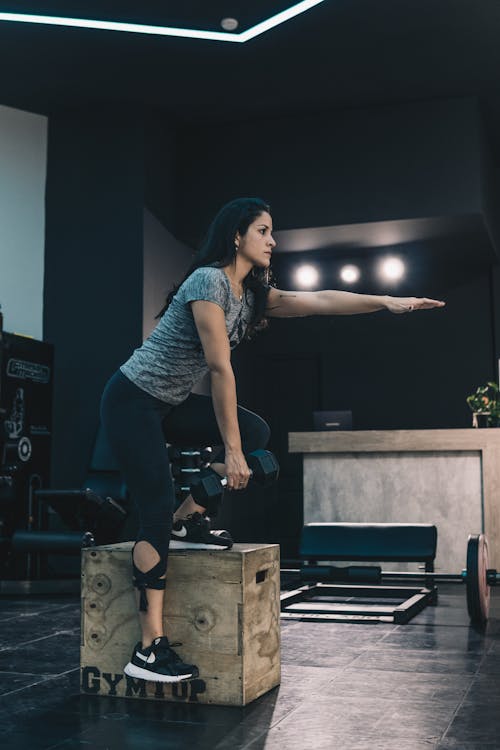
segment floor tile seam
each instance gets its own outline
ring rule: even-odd
[[[76,635],[81,631],[79,626],[72,629],[66,629],[58,631],[27,641],[23,641],[14,645],[4,647],[0,647],[0,653],[7,651],[14,651],[31,644],[44,640],[62,635]]]
[[[410,641],[415,640],[415,635],[413,638],[409,635],[410,644],[405,644],[402,639],[401,642],[395,641],[388,641],[372,644],[366,644],[364,647],[368,650],[379,650],[383,651],[393,648],[408,647],[408,650],[418,651],[425,649],[437,648],[441,651],[458,651],[461,653],[468,653],[467,647],[454,646],[452,649],[451,644],[443,643],[438,643],[429,645],[423,644],[419,647]],[[490,646],[490,642],[482,641],[478,641],[474,643],[480,650],[484,650]],[[416,637],[420,639],[424,636],[420,635]],[[453,640],[452,635],[449,640]]]
[[[400,669],[398,673],[402,676],[409,674],[418,674],[426,677],[439,676],[446,676],[459,678],[460,677],[470,677],[475,675],[477,671],[435,671],[415,670],[410,664],[408,669]],[[387,672],[391,672],[394,670],[380,668],[377,670],[384,674]],[[374,671],[373,665],[366,668],[367,671]],[[358,666],[359,670],[365,671],[364,665]]]
[[[378,694],[374,698],[372,693],[366,693],[362,694],[354,687],[352,693],[344,693],[340,695],[327,695],[323,697],[313,696],[304,696],[303,703],[308,703],[312,701],[320,702],[332,699],[336,701],[336,705],[340,706],[345,703],[347,705],[357,701],[376,700],[384,703],[405,705],[410,703],[421,708],[427,706],[440,706],[445,708],[451,704],[455,705],[458,702],[462,702],[470,689],[474,678],[472,677],[468,680],[468,684],[454,696],[447,699],[436,699],[430,695],[414,697],[413,692],[399,698],[399,693],[382,695]],[[329,682],[320,685],[321,688],[335,684],[335,678]],[[397,687],[392,688],[397,692]]]
[[[395,739],[399,740],[400,746],[403,750],[411,750],[412,744],[410,745],[406,742],[417,742],[420,744],[424,741],[429,750],[433,750],[441,743],[438,733],[434,734],[431,731],[424,736],[413,735],[409,737],[408,735],[396,735],[390,730],[382,734],[378,728],[371,730],[364,730],[361,734],[356,731],[356,742],[372,743],[375,741],[386,740],[390,741]],[[337,743],[331,747],[340,748],[339,741],[344,740],[347,738],[352,739],[355,730],[348,731],[344,728],[335,728],[329,727],[323,736],[326,736]],[[262,734],[245,744],[238,746],[236,750],[250,750],[256,746],[261,750],[261,746],[256,744],[262,738]],[[228,746],[220,744],[216,746],[214,750],[225,750]],[[313,745],[307,745],[305,750],[312,750]],[[432,739],[432,745],[427,742]],[[460,750],[460,748],[456,748],[453,750]]]
[[[476,670],[470,670],[452,671],[443,669],[430,671],[427,669],[415,669],[415,664],[409,664],[407,669],[399,669],[398,671],[401,677],[405,676],[407,674],[416,674],[426,678],[436,676],[446,676],[458,678],[470,677],[476,675]],[[393,669],[385,669],[383,667],[378,667],[378,671],[383,675],[388,672],[393,672]],[[369,665],[366,669],[368,671],[375,671],[373,665]],[[360,670],[365,671],[365,667],[358,664],[357,668]]]
[[[1,695],[1,698],[4,699],[13,694],[19,692],[23,690],[32,688],[45,682],[49,681],[52,677],[43,677],[43,678],[35,681],[29,684],[8,692]]]
[[[423,644],[419,647],[414,644],[396,643],[392,644],[386,643],[387,644],[373,646],[369,645],[363,646],[357,648],[349,647],[343,649],[339,647],[316,649],[311,652],[312,657],[323,655],[331,657],[336,655],[357,656],[364,654],[370,655],[375,653],[386,654],[397,652],[410,656],[416,656],[432,654],[436,655],[436,653],[443,654],[446,658],[451,657],[461,657],[482,658],[482,656],[490,654],[490,651],[486,645],[478,644],[476,648],[453,648],[444,644]],[[295,648],[291,649],[286,644],[282,650],[283,654],[286,659],[292,658],[298,649]],[[493,657],[500,658],[500,654],[492,653]]]
[[[396,669],[378,669],[372,666],[370,667],[363,668],[363,672],[372,672],[374,679],[381,671],[386,679],[391,673],[395,679],[404,675],[406,678],[408,674],[408,670]],[[449,673],[449,674],[441,672],[415,672],[413,673],[419,677],[414,678],[420,682],[420,675],[424,674],[433,676],[437,679],[444,677],[449,677],[450,679],[456,676],[456,672]],[[348,671],[352,668],[350,664],[346,664],[345,667],[342,667],[343,671]],[[465,672],[463,675],[470,676],[470,672]],[[356,672],[358,668],[356,667]]]
[[[449,630],[445,633],[437,633],[433,625],[430,633],[428,624],[425,631],[409,633],[404,633],[398,634],[396,638],[393,634],[389,634],[389,638],[374,644],[368,643],[365,645],[383,649],[392,644],[396,646],[403,645],[405,640],[411,644],[412,641],[420,642],[426,638],[433,638],[439,646],[442,642],[443,647],[447,647],[448,644],[454,642],[459,638],[463,641],[469,642],[469,636],[466,632],[458,634]],[[495,640],[489,638],[479,638],[473,641],[476,646],[484,645],[488,645]]]
[[[72,608],[79,612],[80,602],[76,608],[75,603],[70,603],[59,606],[55,609],[52,605],[48,605],[39,611],[33,612],[19,612],[0,619],[0,625],[5,622],[15,619],[26,619],[34,617],[43,616],[50,614],[57,614],[70,608]]]
[[[439,631],[433,626],[431,626],[436,639],[449,640],[456,638],[469,638],[469,632],[470,628],[455,628],[455,633],[450,626],[446,631]],[[498,642],[498,636],[484,635],[473,640],[473,643],[480,644],[490,645]],[[421,631],[419,632],[408,633],[407,637],[409,640],[422,638],[425,633]],[[425,627],[425,632],[428,633],[429,629],[429,623]],[[383,644],[393,642],[390,640],[385,640],[384,638]]]
[[[436,655],[444,654],[446,659],[458,655],[460,658],[471,657],[482,659],[485,654],[485,650],[477,651],[467,651],[463,650],[455,651],[443,649],[439,646],[433,647],[427,647],[417,648],[405,647],[404,644],[396,645],[392,648],[374,649],[369,648],[361,650],[360,655],[366,654],[371,655],[378,653],[385,656],[395,653],[399,653],[402,657],[415,658],[419,658],[423,655],[436,657]]]
[[[79,671],[80,667],[75,667],[75,668],[56,674],[46,676],[44,679],[36,681],[28,685],[16,689],[7,693],[2,694],[2,699],[33,687],[39,685],[49,682],[53,680],[58,679],[73,672]]]
[[[20,677],[42,677],[44,678],[53,677],[53,674],[50,672],[44,672],[40,673],[34,672],[12,672],[7,669],[0,669],[0,676],[1,678],[4,674],[6,678],[7,677],[12,677],[12,675],[16,675]]]
[[[386,724],[388,717],[385,711],[376,720],[371,731],[375,732],[377,735],[380,731],[380,724],[385,722]],[[442,704],[439,708],[446,710],[452,714],[452,720],[455,714],[456,708],[452,707],[457,705],[455,700],[452,705],[447,706]],[[442,733],[437,728],[435,736],[431,728],[428,733],[433,737],[436,736],[436,742],[440,742],[442,738]],[[406,705],[407,715],[412,716],[411,710],[408,715],[408,708],[413,708],[414,703],[410,706]],[[421,708],[425,708],[427,713],[429,713],[429,704],[420,706]],[[424,740],[428,738],[424,736],[419,736],[415,739]],[[389,701],[391,705],[397,708],[397,702]],[[435,721],[436,714],[434,712],[433,717]],[[434,703],[433,708],[436,707]],[[448,726],[449,722],[445,725]],[[414,740],[415,737],[411,736]]]
[[[433,646],[407,649],[404,644],[395,644],[391,646],[388,645],[378,649],[367,649],[370,653],[390,654],[394,652],[398,653],[411,651],[411,657],[419,658],[420,654],[427,656],[433,655],[443,659],[474,658],[479,659],[488,654],[487,649],[481,648],[472,651],[470,650],[445,649],[438,645]]]
[[[394,643],[398,644],[404,640],[419,640],[429,634],[429,628],[432,627],[432,633],[434,638],[438,641],[442,641],[446,642],[458,639],[462,641],[469,637],[468,628],[452,629],[451,627],[445,630],[438,631],[434,626],[427,624],[425,627],[418,631],[409,632],[409,631],[396,634],[391,633],[387,634],[381,639],[354,637],[349,641],[357,647],[362,647],[383,648],[388,644]],[[483,644],[488,645],[498,643],[500,636],[486,636],[473,639],[474,644]],[[326,644],[334,646],[345,643],[349,638],[349,633],[344,636],[338,636],[326,638],[324,640]],[[302,634],[300,637],[295,636],[283,635],[283,640],[285,644],[299,644],[304,637]]]
[[[62,747],[70,740],[78,740],[81,736],[81,732],[80,734],[72,735],[45,748],[43,749],[46,750],[55,750]]]
[[[413,627],[418,628],[428,627],[430,626],[436,629],[443,629],[450,630],[454,628],[458,630],[469,630],[471,626],[470,623],[466,623],[462,624],[455,623],[445,624],[447,623],[424,622],[419,623],[414,623]]]
[[[464,705],[468,695],[473,687],[474,680],[478,673],[477,671],[471,678],[469,685],[464,694],[462,698],[459,702],[450,720],[439,741],[442,742],[445,738],[460,710]]]
[[[468,675],[463,688],[459,689],[451,696],[442,698],[436,698],[432,697],[436,690],[436,685],[430,685],[427,694],[421,694],[414,698],[414,693],[410,689],[408,693],[404,695],[397,694],[397,689],[393,688],[396,692],[392,692],[376,694],[376,699],[381,701],[383,704],[388,703],[399,706],[414,705],[420,708],[425,708],[425,706],[438,707],[445,709],[463,700],[472,683],[473,679],[472,675]],[[329,697],[337,701],[338,705],[345,702],[347,704],[357,701],[365,701],[373,700],[373,692],[360,692],[355,685],[346,692],[345,684],[340,683],[340,687],[345,691],[338,696],[333,694]],[[337,682],[334,678],[329,684],[330,687],[334,688]],[[404,676],[407,673],[398,673],[398,677]]]
[[[238,750],[247,750],[252,744],[260,739],[264,735],[268,734],[270,730],[278,726],[284,719],[289,717],[292,713],[300,708],[302,703],[292,708],[288,711],[278,720],[274,723],[269,724],[265,729],[256,736],[252,738],[249,742],[238,746]],[[223,747],[228,738],[226,737],[218,743],[213,750],[219,750],[220,746]],[[232,735],[232,732],[228,733]]]
[[[76,596],[74,600],[69,602],[59,602],[55,601],[39,602],[40,606],[40,614],[46,614],[48,610],[56,610],[67,609],[71,606],[75,611],[79,611],[80,607],[80,596]],[[22,597],[22,601],[32,601],[29,599],[29,595],[23,594]],[[29,610],[25,610],[25,614],[30,614]],[[35,607],[33,604],[33,610]]]
[[[278,720],[274,723],[272,723],[262,732],[247,743],[239,747],[238,750],[246,750],[254,742],[255,742],[271,729],[273,729],[277,726],[286,718],[290,716],[290,714],[297,710],[307,702],[307,699],[300,701],[299,705],[298,705],[288,711]],[[335,680],[338,675],[347,669],[347,664],[343,667],[339,668],[338,673],[335,674],[331,680],[325,681],[325,685],[329,684]],[[221,744],[227,741],[226,737],[221,742],[216,745],[215,750],[217,750]]]
[[[334,667],[335,673],[331,675],[330,679],[325,680],[324,685],[326,686],[331,684],[335,682],[337,678],[338,678],[351,667],[352,662],[338,667]],[[328,667],[324,667],[324,669],[328,669]]]
[[[9,617],[1,618],[0,621],[0,629],[5,623],[9,623],[13,620],[19,620],[22,616],[23,620],[26,616],[25,615],[21,615],[17,614],[19,615],[13,615]],[[37,615],[29,615],[34,617]]]

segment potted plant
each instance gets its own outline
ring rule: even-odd
[[[474,394],[467,397],[466,400],[472,412],[472,427],[496,427],[500,426],[500,392],[499,385],[494,382],[487,382],[486,386],[479,386]]]

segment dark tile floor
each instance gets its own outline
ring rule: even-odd
[[[245,708],[160,703],[79,695],[78,678],[79,641],[79,601],[74,598],[2,598],[0,602],[0,741],[2,748],[122,750],[174,750],[193,747],[199,750],[345,750],[487,750],[500,747],[500,590],[493,590],[492,616],[484,633],[469,626],[463,586],[441,585],[439,606],[425,610],[407,625],[283,621],[282,637],[283,684]]]

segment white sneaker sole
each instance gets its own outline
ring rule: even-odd
[[[174,683],[192,678],[193,674],[185,675],[165,675],[157,673],[138,667],[130,662],[124,667],[124,673],[131,677],[142,679],[149,681],[157,682]]]
[[[169,547],[172,549],[193,549],[216,550],[226,550],[231,548],[227,546],[211,544],[206,543],[184,542],[175,539],[171,539]]]

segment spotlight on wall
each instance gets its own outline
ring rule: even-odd
[[[405,265],[401,259],[397,257],[391,256],[392,257],[387,257],[382,260],[379,265],[379,273],[382,278],[387,281],[391,281],[395,282],[400,280],[404,277],[406,269]]]
[[[310,288],[315,286],[319,278],[319,273],[317,269],[311,265],[305,264],[297,268],[295,275],[295,280],[298,285],[304,288]]]
[[[349,264],[342,267],[340,271],[340,277],[342,281],[348,284],[356,283],[359,279],[361,274],[359,267]]]

